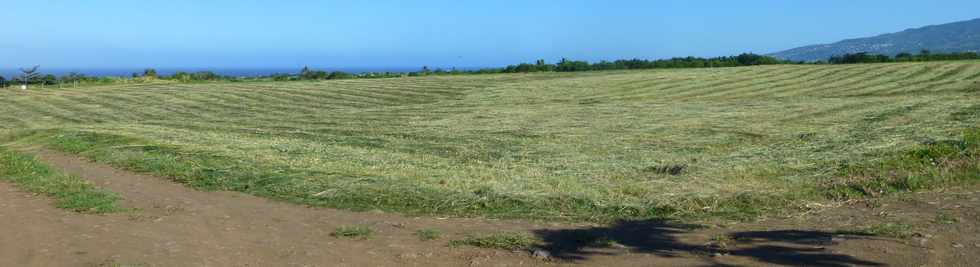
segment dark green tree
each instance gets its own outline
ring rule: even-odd
[[[47,74],[40,78],[42,84],[45,85],[50,85],[57,84],[58,80],[56,76],[51,74]]]
[[[326,78],[332,80],[337,79],[350,79],[354,78],[354,75],[344,72],[339,71],[335,71],[330,73]]]
[[[170,79],[177,80],[183,82],[187,82],[191,80],[192,80],[192,75],[189,73],[181,71],[178,71],[170,77]]]
[[[329,75],[330,74],[324,71],[314,70],[308,67],[304,67],[300,72],[299,76],[301,80],[318,80],[327,79]]]
[[[26,88],[30,83],[34,83],[38,78],[40,75],[39,71],[38,73],[39,66],[33,66],[35,67],[24,69],[26,68],[21,68],[20,70],[22,73],[19,78],[23,84],[24,88]]]
[[[220,76],[210,71],[199,71],[201,72],[196,72],[190,75],[192,80],[201,81],[212,81],[220,79]]]
[[[145,69],[142,76],[145,78],[149,78],[154,79],[158,77],[157,71],[156,70],[151,68],[146,68],[148,69]]]
[[[71,72],[61,77],[60,79],[62,83],[70,84],[74,87],[77,87],[78,83],[84,79],[86,78],[85,75],[77,73],[78,72]]]

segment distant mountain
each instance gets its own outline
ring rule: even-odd
[[[863,52],[893,56],[902,52],[917,53],[923,49],[927,49],[933,52],[980,52],[980,19],[965,21],[906,30],[901,32],[887,34],[866,38],[851,39],[831,44],[814,45],[797,48],[771,54],[769,56],[796,61],[809,61],[824,60],[832,56],[853,53]]]

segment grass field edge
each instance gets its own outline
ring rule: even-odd
[[[74,154],[115,167],[164,177],[200,190],[215,190],[236,191],[297,204],[358,211],[377,210],[402,214],[510,219],[534,219],[604,222],[617,220],[718,218],[734,220],[751,220],[762,216],[799,213],[809,209],[807,203],[837,201],[879,197],[896,193],[924,190],[980,181],[978,154],[980,130],[965,130],[962,140],[947,140],[924,144],[916,148],[877,156],[875,161],[837,166],[838,174],[812,186],[786,193],[743,193],[727,197],[690,197],[665,205],[653,203],[645,206],[629,205],[598,205],[587,199],[563,196],[534,199],[521,198],[486,190],[470,192],[452,192],[410,184],[404,184],[382,187],[310,188],[301,192],[281,190],[280,182],[289,181],[287,172],[256,162],[249,162],[185,150],[175,147],[155,144],[135,138],[80,130],[47,129],[20,132],[9,138],[47,146],[52,149]]]
[[[46,165],[34,157],[0,146],[0,181],[7,182],[27,192],[48,196],[54,200],[56,207],[75,212],[93,214],[102,214],[126,211],[119,203],[121,199],[116,193],[96,187],[89,182],[79,177],[65,174]]]

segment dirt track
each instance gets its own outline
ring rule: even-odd
[[[971,265],[980,262],[979,192],[966,190],[943,193],[916,194],[913,199],[885,201],[873,209],[862,204],[830,210],[800,219],[786,219],[705,229],[692,226],[660,222],[625,222],[609,226],[575,225],[477,219],[413,218],[377,212],[360,213],[298,206],[232,192],[200,192],[159,178],[122,171],[67,155],[46,151],[35,151],[41,160],[56,168],[87,179],[122,196],[125,206],[140,212],[100,216],[72,213],[54,208],[46,198],[21,192],[9,184],[0,183],[0,266],[94,266],[114,264],[156,266],[524,266],[551,265],[616,266],[792,265],[805,264],[827,266],[869,265],[929,266],[944,265]],[[502,231],[528,231],[546,241],[541,249],[551,253],[551,260],[535,259],[527,251],[512,252],[470,248],[449,248],[446,240],[474,233],[493,233]],[[835,235],[832,229],[849,229],[877,221],[898,221],[914,224],[917,235],[909,240]],[[346,240],[329,236],[337,226],[368,225],[376,231],[369,240]],[[438,229],[447,235],[441,240],[421,241],[413,233],[422,228]],[[593,247],[582,238],[596,234],[608,237],[615,244],[610,247]],[[940,212],[955,219],[955,223],[941,223],[934,220]],[[736,239],[720,242],[711,238],[731,234]]]

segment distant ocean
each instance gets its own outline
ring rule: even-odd
[[[164,76],[168,76],[181,71],[186,72],[211,71],[223,76],[246,77],[267,76],[273,74],[280,73],[295,74],[299,73],[302,67],[296,68],[156,68],[158,75]],[[45,68],[42,66],[38,71],[45,75],[50,74],[61,76],[73,72],[79,73],[89,76],[99,77],[104,76],[118,76],[129,77],[134,73],[142,74],[145,68],[124,68],[102,69],[66,68]],[[332,71],[341,71],[351,73],[384,72],[409,72],[421,70],[421,67],[381,67],[377,68],[312,68],[317,70]],[[15,68],[0,68],[0,75],[8,79],[18,76],[21,72]],[[459,70],[472,70],[480,68],[467,67],[469,68],[456,68]],[[431,67],[434,71],[437,67]],[[442,68],[448,70],[453,68]]]

